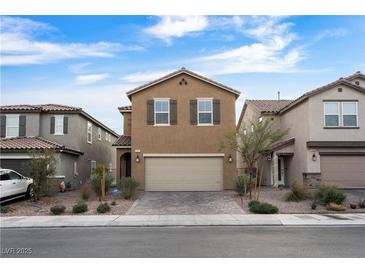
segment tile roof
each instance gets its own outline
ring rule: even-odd
[[[14,137],[10,138],[0,138],[0,149],[3,150],[40,150],[47,149],[62,150],[69,153],[83,154],[83,152],[65,146],[53,141],[51,141],[41,137]]]
[[[34,105],[20,104],[18,105],[4,105],[0,106],[0,110],[2,111],[6,110],[21,111],[41,111],[45,112],[50,111],[73,111],[71,112],[77,111],[81,111],[81,108],[74,107],[72,106],[68,106],[57,104],[40,104]]]
[[[234,93],[238,97],[240,94],[240,92],[234,89],[215,81],[203,76],[189,70],[183,67],[182,68],[157,79],[140,86],[131,90],[127,92],[129,99],[131,95],[135,93],[143,90],[149,87],[159,83],[182,73],[185,73],[193,77],[197,78],[228,91]]]
[[[127,112],[132,111],[132,106],[130,105],[128,106],[124,106],[118,107],[118,110],[121,112]]]
[[[286,106],[292,102],[294,100],[246,100],[247,103],[250,103],[254,105],[260,111],[264,113],[275,113],[279,111]]]
[[[123,135],[119,137],[113,144],[113,146],[131,146],[131,136]]]

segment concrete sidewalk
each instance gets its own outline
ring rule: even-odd
[[[236,214],[219,214],[215,215],[119,215],[68,216],[27,216],[5,217],[0,217],[0,228],[26,228],[49,227],[127,227],[144,226],[148,227],[155,226],[258,226],[262,225],[273,226],[327,226],[331,225],[336,226],[365,226],[365,214],[327,214],[323,215],[315,214],[278,214],[274,215]]]

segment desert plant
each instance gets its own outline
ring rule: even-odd
[[[4,214],[8,213],[12,211],[12,208],[9,206],[4,205],[6,206],[1,206],[0,204],[0,212]]]
[[[244,196],[249,188],[248,183],[249,185],[249,177],[246,175],[242,175],[234,178],[235,186],[235,190],[238,194],[240,196]]]
[[[290,192],[287,194],[286,201],[292,201],[297,202],[305,200],[309,198],[310,198],[310,196],[307,189],[304,184],[301,184],[296,182],[290,185]]]
[[[278,209],[277,207],[273,205],[268,203],[264,203],[256,201],[256,203],[251,203],[250,210],[252,213],[263,214],[274,214],[278,213]]]
[[[336,187],[334,186],[322,186],[316,191],[315,198],[320,204],[324,205],[328,205],[329,203],[342,204],[345,200],[346,199],[346,195],[340,190]]]
[[[101,203],[97,208],[97,212],[100,213],[105,213],[110,211],[110,205],[109,207],[108,203]]]
[[[63,213],[64,213],[65,209],[66,209],[64,205],[54,205],[56,206],[52,206],[50,209],[51,213],[55,215],[59,215]]]
[[[332,203],[330,203],[326,205],[326,209],[328,210],[337,211],[346,211],[346,207],[340,204]]]
[[[313,201],[311,204],[311,209],[314,210],[317,208],[317,204],[316,201]]]
[[[359,208],[365,208],[365,198],[361,198],[363,199],[360,199],[358,204]]]
[[[102,178],[104,168],[100,165],[97,165],[97,166],[93,171],[90,177],[90,181],[94,189],[94,191],[100,195],[101,191],[100,186],[100,182]],[[107,192],[110,188],[114,179],[114,178],[112,175],[112,174],[106,172],[105,175],[105,192]]]
[[[136,191],[138,184],[134,178],[132,177],[123,177],[120,182],[120,186],[121,194],[122,198],[127,199],[132,199],[135,197]]]
[[[89,199],[94,193],[94,189],[91,183],[87,182],[87,183],[82,184],[80,188],[80,193],[81,199],[85,200],[85,201]]]
[[[73,207],[72,212],[75,213],[82,213],[87,211],[88,209],[88,207],[86,203],[82,200],[80,201],[76,204]]]
[[[256,200],[253,200],[249,202],[248,205],[249,207],[259,204],[260,202]]]
[[[112,206],[115,206],[116,205],[116,201],[114,199],[111,203]]]

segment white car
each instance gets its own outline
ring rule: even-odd
[[[0,169],[0,200],[7,200],[15,198],[21,196],[25,195],[26,198],[29,198],[33,196],[33,179],[23,176],[17,172],[13,170],[9,169]]]

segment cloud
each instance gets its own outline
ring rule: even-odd
[[[154,36],[163,40],[168,44],[172,44],[171,43],[172,38],[177,37],[181,37],[187,34],[202,31],[208,27],[208,20],[206,16],[161,16],[159,22],[155,25],[146,29],[146,32],[153,36]]]
[[[244,35],[254,39],[252,43],[243,45],[239,47],[227,50],[217,53],[197,58],[193,62],[198,69],[205,72],[210,75],[255,72],[289,72],[293,70],[299,61],[306,57],[300,47],[295,48],[291,47],[292,42],[296,39],[296,34],[291,31],[293,24],[282,21],[283,17],[268,17],[253,17],[247,24],[243,24],[241,31]]]
[[[38,35],[54,30],[54,28],[44,23],[34,21],[29,19],[17,17],[2,16],[0,27],[1,35],[0,39],[1,49],[0,65],[18,65],[41,64],[54,62],[66,59],[73,59],[89,57],[95,57],[104,58],[113,57],[117,52],[129,50],[140,50],[140,47],[130,46],[126,47],[118,43],[114,43],[102,41],[94,43],[58,43],[48,42],[37,38]]]
[[[162,71],[147,71],[134,73],[126,75],[120,78],[120,80],[127,82],[133,83],[144,82],[148,82],[159,78],[169,73],[171,73],[172,70],[166,70]]]
[[[348,34],[348,30],[344,28],[334,28],[332,29],[327,29],[322,31],[318,33],[314,39],[314,42],[317,42],[325,38],[340,38],[345,36]]]
[[[76,78],[76,84],[81,85],[85,85],[97,82],[105,79],[111,76],[108,75],[110,74],[86,74],[84,75],[78,75]]]
[[[73,64],[68,66],[68,70],[73,73],[77,74],[82,73],[84,73],[84,69],[92,64],[93,63],[88,62],[86,63],[79,63]]]

